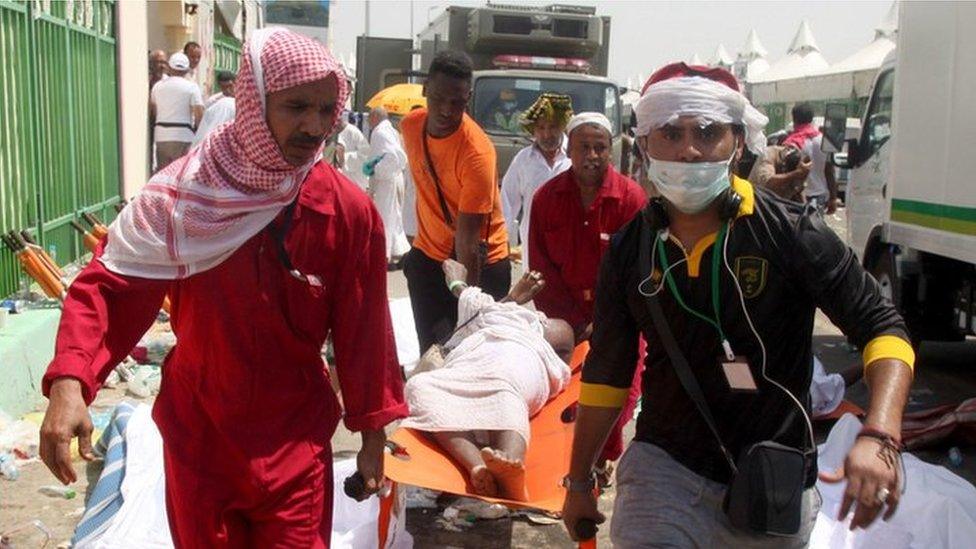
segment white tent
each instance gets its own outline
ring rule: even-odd
[[[852,55],[830,66],[825,73],[837,73],[877,69],[889,53],[895,49],[895,41],[897,33],[897,2],[894,2],[886,16],[875,30],[875,36],[872,42]]]
[[[709,66],[726,68],[730,68],[733,64],[735,60],[722,44],[720,43],[712,57],[709,61]]]
[[[696,51],[690,59],[688,63],[690,65],[705,65],[698,53]]]
[[[797,78],[820,72],[828,68],[829,64],[822,55],[807,21],[803,20],[788,50],[787,55],[771,65],[769,69],[765,71],[757,78],[756,82],[766,82],[778,80]]]
[[[756,105],[763,105],[777,103],[794,103],[804,101],[840,100],[867,96],[877,71],[886,56],[894,50],[897,31],[897,3],[893,3],[892,7],[876,29],[874,40],[856,53],[831,66],[791,78],[775,77],[771,78],[772,68],[760,76],[751,87],[751,98]]]
[[[741,81],[750,82],[756,80],[759,76],[770,68],[770,65],[766,58],[768,52],[761,43],[755,30],[751,29],[746,39],[746,41],[735,62],[735,74]]]

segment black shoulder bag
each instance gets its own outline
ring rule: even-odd
[[[645,298],[656,332],[684,389],[696,406],[715,438],[732,472],[732,479],[724,495],[723,510],[733,526],[741,530],[769,535],[786,536],[796,535],[799,531],[808,466],[807,454],[801,450],[775,442],[793,420],[795,411],[788,415],[783,425],[773,439],[756,443],[743,449],[736,463],[722,441],[713,416],[700,386],[669,326],[656,295]],[[643,219],[641,233],[639,259],[642,279],[649,276],[652,268],[650,254],[653,236],[650,224]]]
[[[423,125],[423,131],[422,146],[428,171],[434,183],[443,217],[446,224],[456,231],[454,221],[442,192],[440,180],[428,149],[428,136],[425,118]],[[477,250],[479,267],[483,267],[487,263],[488,247],[488,241],[491,219],[491,213],[488,213],[485,225],[485,232],[484,237],[480,242]],[[455,255],[452,249],[452,257]]]

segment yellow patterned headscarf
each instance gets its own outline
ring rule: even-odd
[[[567,125],[573,114],[572,99],[567,95],[546,92],[540,95],[537,99],[528,109],[523,112],[521,119],[521,124],[524,130],[529,133],[533,133],[535,123],[541,119],[545,119],[553,121],[563,127]]]

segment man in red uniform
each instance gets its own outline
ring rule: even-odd
[[[340,418],[364,439],[357,461],[368,491],[376,491],[383,477],[384,424],[406,415],[387,302],[384,230],[378,212],[356,186],[326,163],[316,161],[346,97],[345,77],[329,52],[318,43],[280,28],[255,31],[242,56],[235,122],[218,128],[185,156],[157,174],[115,222],[95,258],[72,285],[65,306],[53,360],[42,384],[51,401],[41,431],[40,453],[47,466],[64,484],[76,480],[69,453],[69,441],[78,435],[80,455],[91,460],[91,424],[86,408],[111,370],[153,322],[164,294],[170,294],[177,345],[167,358],[153,415],[163,437],[168,519],[177,547],[326,547],[330,541],[332,504],[331,437]],[[331,332],[346,410],[340,409],[319,350]]]
[[[549,317],[566,320],[574,328],[577,342],[588,339],[592,329],[594,294],[600,261],[610,242],[610,237],[637,214],[646,201],[645,193],[637,183],[616,171],[610,164],[612,125],[603,114],[590,112],[576,114],[568,124],[568,153],[572,162],[571,168],[545,183],[535,194],[532,204],[529,237],[530,263],[533,269],[540,272],[547,284],[534,299],[535,306]],[[619,458],[623,450],[623,428],[632,415],[640,389],[640,374],[638,370],[625,407],[602,452],[597,470],[603,484],[609,483],[610,472],[606,464]]]

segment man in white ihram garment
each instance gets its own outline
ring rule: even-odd
[[[402,215],[402,208],[404,188],[403,171],[407,165],[407,158],[398,133],[389,121],[387,111],[380,106],[370,111],[369,120],[371,129],[367,159],[363,166],[362,173],[369,177],[369,193],[381,215],[385,228],[388,261],[396,260],[410,249],[403,230]]]
[[[343,113],[342,128],[337,137],[337,141],[343,155],[341,171],[361,188],[364,192],[368,192],[369,186],[369,178],[363,174],[363,165],[369,153],[369,142],[358,127],[348,122],[344,117],[349,113]]]
[[[501,186],[503,212],[506,222],[511,246],[517,246],[516,235],[521,243],[523,267],[528,271],[528,236],[532,198],[538,188],[554,177],[570,168],[571,161],[566,152],[565,128],[573,113],[570,96],[544,92],[522,116],[522,129],[533,135],[534,143],[517,152],[503,178]]]

